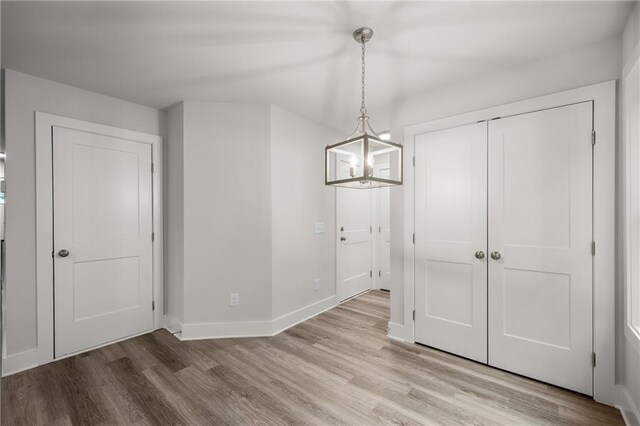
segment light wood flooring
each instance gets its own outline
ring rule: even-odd
[[[144,424],[167,425],[190,424],[339,424],[362,425],[389,424],[538,424],[613,425],[622,424],[621,415],[614,408],[598,404],[588,397],[547,385],[422,346],[392,342],[386,336],[390,298],[386,292],[372,291],[273,337],[180,342],[165,329],[40,367],[2,379],[2,425],[76,424]]]

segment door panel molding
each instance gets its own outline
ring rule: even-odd
[[[597,142],[594,148],[593,171],[594,175],[593,192],[594,213],[593,220],[593,233],[598,249],[593,261],[593,349],[597,356],[597,364],[593,371],[594,375],[593,395],[595,400],[611,405],[618,403],[618,391],[615,380],[615,193],[616,80],[588,86],[539,97],[409,126],[404,128],[404,164],[411,165],[415,154],[415,137],[420,134],[457,127],[473,123],[577,103],[593,101],[594,120],[593,128],[597,133]],[[391,291],[391,307],[403,307],[402,324],[392,323],[390,337],[411,342],[415,342],[415,329],[412,317],[415,304],[414,247],[413,243],[415,203],[414,196],[415,179],[410,166],[405,174],[403,193],[403,223],[392,223],[399,229],[403,229],[402,241],[403,253],[393,254],[403,258],[403,272],[404,282],[396,282],[399,291]],[[394,297],[402,297],[403,301],[394,301]]]
[[[153,297],[155,308],[153,315],[153,325],[155,330],[163,326],[163,215],[162,202],[162,137],[40,112],[35,112],[36,183],[36,259],[37,275],[36,284],[37,306],[37,352],[38,366],[55,360],[54,358],[54,332],[53,256],[53,228],[52,159],[53,127],[74,130],[148,144],[151,146],[153,168],[152,189],[152,220],[154,237],[153,246]]]

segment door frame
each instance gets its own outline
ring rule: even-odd
[[[618,400],[618,391],[616,385],[616,340],[615,325],[616,317],[615,238],[616,108],[616,81],[613,80],[588,86],[436,120],[404,127],[404,164],[413,165],[415,137],[419,134],[456,127],[471,123],[520,114],[576,103],[593,101],[593,128],[597,136],[593,158],[593,237],[596,244],[596,254],[593,258],[593,351],[597,356],[597,363],[593,370],[593,398],[597,401],[614,406]],[[414,168],[405,171],[404,188],[404,203],[403,268],[404,274],[403,293],[403,324],[390,324],[390,337],[415,343],[413,312],[415,308],[415,278],[414,273],[415,255],[413,237],[415,231],[414,210],[415,189],[414,180]]]
[[[163,327],[163,232],[162,137],[40,112],[35,112],[36,189],[36,286],[37,308],[37,356],[38,366],[76,354],[71,354],[58,358],[54,358],[54,319],[53,228],[53,187],[52,172],[53,136],[52,127],[59,127],[113,137],[151,145],[153,170],[152,185],[152,229],[154,233],[153,250],[153,298],[155,306],[153,313],[153,322],[154,330]]]

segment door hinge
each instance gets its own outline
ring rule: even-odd
[[[151,173],[154,173],[154,168],[155,170],[154,164],[155,163],[151,163]]]
[[[415,234],[416,233],[412,234],[412,243],[415,244]]]
[[[415,310],[413,310],[412,315],[413,320],[415,321],[416,315],[415,314]]]
[[[596,245],[595,241],[592,241],[591,246],[591,252],[592,256],[595,256],[596,252]]]
[[[372,226],[370,226],[370,233],[372,233]]]
[[[592,367],[595,367],[596,365],[596,353],[594,352],[592,352]]]
[[[379,233],[381,233],[381,226],[379,226]]]
[[[155,301],[152,301],[152,310],[155,310]]]
[[[152,242],[155,241],[155,232],[152,232],[151,235],[151,240]]]
[[[379,269],[379,277],[381,277],[381,272]]]
[[[592,130],[592,145],[595,145],[596,143],[596,131],[594,130]]]
[[[51,252],[52,258],[56,257],[55,256],[54,251]]]
[[[370,277],[372,277],[372,270],[370,270]]]
[[[414,155],[412,159],[413,165],[415,168],[415,162],[416,164],[415,157]]]

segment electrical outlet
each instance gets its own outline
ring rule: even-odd
[[[315,223],[314,226],[314,230],[315,234],[324,234],[325,230],[325,224],[323,223]]]
[[[318,291],[320,288],[320,279],[315,279],[314,282],[314,291]]]
[[[231,293],[230,296],[229,302],[230,306],[234,307],[238,307],[240,302],[239,299],[239,293]]]

